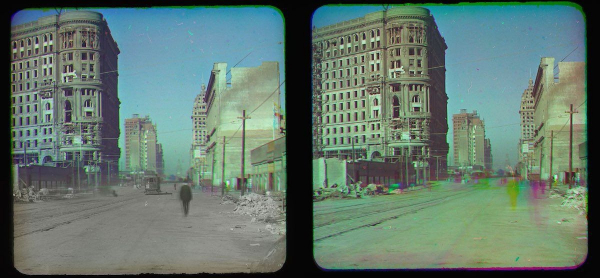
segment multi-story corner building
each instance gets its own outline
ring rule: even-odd
[[[578,153],[579,145],[586,142],[587,134],[587,121],[586,112],[587,108],[586,81],[586,62],[558,62],[558,77],[555,77],[555,58],[545,57],[541,59],[534,84],[532,93],[534,100],[534,108],[533,119],[535,128],[533,136],[534,140],[534,147],[532,169],[543,180],[548,180],[552,175],[562,182],[568,182],[570,176],[577,176],[577,173],[585,173],[586,161],[581,159]]]
[[[206,116],[207,118],[206,109],[206,103],[204,99],[206,91],[206,87],[203,83],[200,93],[195,98],[191,117],[193,126],[192,143],[190,151],[190,175],[195,185],[199,185],[200,180],[204,177],[206,150]]]
[[[446,170],[446,157],[448,152],[447,133],[447,97],[445,89],[445,52],[447,45],[428,9],[416,7],[401,7],[379,12],[370,13],[362,17],[319,28],[314,28],[312,33],[313,49],[313,157],[360,158],[370,160],[405,161],[410,165],[430,165],[429,172],[435,173],[437,165]],[[443,157],[438,164],[435,158]]]
[[[476,110],[469,114],[465,109],[461,109],[460,114],[453,114],[453,151],[454,155],[453,160],[454,165],[463,170],[476,170],[491,169],[492,162],[491,149],[491,144],[489,140],[485,138],[485,125],[483,120],[479,116]]]
[[[524,91],[521,98],[521,103],[519,112],[520,116],[521,135],[519,141],[518,147],[519,155],[519,172],[524,178],[530,170],[533,152],[534,131],[535,127],[533,118],[534,114],[534,102],[535,100],[533,96],[533,80],[530,78],[528,86]]]
[[[250,155],[252,150],[282,136],[278,128],[274,123],[274,118],[278,120],[273,110],[273,103],[279,104],[280,95],[279,62],[263,62],[260,66],[247,68],[237,67],[230,68],[231,82],[227,81],[228,72],[226,63],[214,63],[204,97],[206,105],[206,128],[207,132],[206,145],[206,177],[215,186],[220,186],[227,181],[237,189],[241,189],[242,165],[244,165],[244,172],[243,176],[246,180],[252,171]],[[242,135],[244,135],[244,152],[242,156]],[[242,117],[246,118],[244,129]]]
[[[111,34],[108,24],[100,13],[88,11],[74,11],[51,16],[42,17],[35,21],[11,27],[11,76],[13,157],[14,163],[34,164],[53,166],[75,166],[87,169],[88,173],[95,173],[96,184],[108,173],[117,175],[120,152],[117,139],[120,135],[119,123],[118,62],[119,49]]]
[[[125,119],[125,139],[126,171],[133,172],[149,171],[162,175],[164,164],[162,149],[162,145],[158,143],[157,136],[157,129],[148,116],[144,118],[138,117],[138,114],[134,114],[132,118]]]

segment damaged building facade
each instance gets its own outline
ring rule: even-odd
[[[116,178],[120,153],[117,140],[120,136],[119,119],[118,74],[118,61],[119,49],[112,36],[107,22],[100,13],[87,11],[73,11],[56,15],[42,17],[35,21],[11,27],[11,63],[12,133],[13,160],[15,164],[30,164],[57,167],[75,167],[85,170],[93,180],[88,180],[88,184],[99,184],[110,173]]]
[[[534,83],[532,93],[534,100],[533,124],[535,128],[533,132],[533,151],[530,178],[546,180],[554,176],[559,182],[568,183],[571,176],[581,180],[586,178],[580,174],[587,172],[587,154],[580,154],[581,144],[587,144],[587,119],[586,66],[585,62],[559,62],[557,66],[559,73],[555,78],[555,59],[551,57],[545,57],[541,60]],[[583,149],[587,152],[585,145]]]
[[[227,63],[214,63],[204,97],[206,105],[206,147],[205,172],[206,185],[222,186],[227,181],[232,189],[241,190],[241,177],[247,182],[252,170],[251,159],[251,150],[283,136],[274,123],[274,119],[278,121],[274,114],[273,103],[279,104],[280,94],[279,62],[263,62],[259,67],[234,67],[227,70]],[[231,81],[228,83],[229,71]],[[244,139],[242,143],[242,135],[244,135]],[[242,147],[244,151],[242,156]]]
[[[325,158],[356,159],[406,164],[402,180],[414,179],[419,171],[429,177],[440,169],[444,173],[449,146],[446,140],[448,130],[447,115],[447,96],[445,86],[445,52],[447,45],[428,9],[416,7],[401,7],[368,14],[362,17],[319,28],[314,28],[312,33],[313,55],[313,158]]]

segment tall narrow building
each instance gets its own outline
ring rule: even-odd
[[[453,114],[453,151],[454,155],[453,160],[454,165],[463,170],[478,170],[491,169],[492,162],[491,151],[491,144],[489,140],[485,138],[485,125],[483,120],[479,116],[476,110],[469,114],[465,109],[461,109],[460,114]]]
[[[338,157],[344,159],[355,157],[360,159],[391,162],[402,161],[409,165],[423,165],[431,173],[437,172],[437,158],[441,158],[440,169],[446,169],[446,157],[448,152],[447,133],[447,96],[445,88],[445,52],[447,46],[437,27],[435,20],[428,9],[417,7],[399,7],[367,14],[362,17],[318,28],[313,28],[312,38],[313,48],[313,157]]]
[[[126,171],[133,172],[147,171],[161,174],[164,161],[163,160],[162,145],[158,144],[156,124],[155,126],[148,116],[141,118],[135,113],[132,118],[125,119],[125,139]]]
[[[521,98],[521,103],[519,112],[520,116],[521,135],[519,141],[518,147],[519,159],[519,171],[522,176],[526,177],[527,173],[531,170],[533,150],[535,125],[534,122],[534,104],[535,99],[533,93],[534,84],[532,79],[530,78],[528,86],[524,91]]]
[[[203,84],[201,88],[201,92],[195,98],[193,107],[192,116],[191,115],[193,129],[192,138],[192,143],[190,151],[190,172],[191,178],[195,185],[199,185],[201,179],[205,178],[206,167],[205,163],[206,157],[206,138],[207,140],[206,122],[207,112],[206,103],[204,99],[206,92],[206,86]]]
[[[120,136],[119,121],[118,70],[118,56],[120,51],[102,14],[90,11],[72,11],[44,17],[24,24],[11,26],[11,75],[13,162],[21,164],[33,164],[53,166],[85,168],[97,180],[88,182],[96,184],[106,179],[108,172],[116,176],[120,154],[117,140]]]

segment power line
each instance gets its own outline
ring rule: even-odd
[[[530,51],[516,52],[503,55],[499,56],[483,58],[474,60],[465,61],[457,63],[451,64],[448,66],[451,66],[468,63],[478,62],[482,61],[508,57],[515,56],[522,54],[534,52],[539,51],[537,50],[532,50]],[[564,46],[577,44],[577,42],[573,43],[569,43],[556,45],[555,46],[545,47],[546,48],[544,49]],[[427,69],[445,68],[448,65],[440,65],[442,66],[431,67]],[[568,56],[578,48],[580,46],[576,46],[578,47],[566,56]]]
[[[264,104],[268,100],[272,97],[274,93],[276,93],[279,89],[285,82],[285,80],[279,84],[279,85],[264,101],[248,114],[248,116],[254,112]]]

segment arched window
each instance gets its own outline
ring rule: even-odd
[[[355,34],[354,37],[354,41],[357,42],[359,40],[358,35],[359,34]]]
[[[343,46],[344,42],[344,38],[342,38],[344,37],[340,38],[340,44],[342,44]]]
[[[39,44],[39,38],[37,37],[35,37],[35,44]]]
[[[377,36],[380,36],[380,31],[378,28],[377,30],[376,33],[377,31]]]
[[[419,95],[414,95],[412,98],[412,102],[419,103],[421,102]]]
[[[46,103],[45,108],[47,110],[51,110],[51,104],[50,103]]]
[[[84,107],[88,108],[92,107],[92,101],[89,99],[88,99],[84,101]]]
[[[43,41],[46,42],[48,41],[47,36],[48,35],[44,35],[43,37]]]
[[[17,42],[13,42],[13,49],[16,49],[17,47]]]
[[[376,106],[380,105],[379,104],[378,100],[376,97],[373,101],[373,105]]]
[[[31,39],[29,38],[28,37],[27,42],[28,46],[31,46]]]
[[[366,33],[363,32],[362,37],[363,40],[366,40]]]
[[[24,42],[22,39],[20,42],[20,46],[23,47],[24,47]]]

